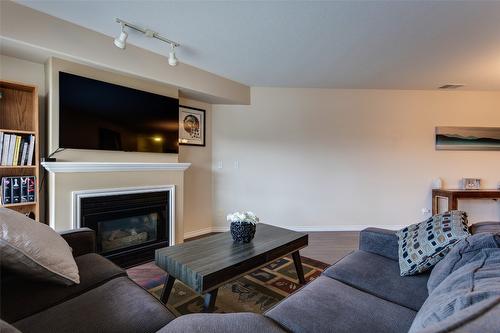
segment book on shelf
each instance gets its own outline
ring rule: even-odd
[[[15,147],[16,141],[16,135],[9,135],[10,137],[8,152],[7,164],[8,166],[12,166],[13,164],[13,160]]]
[[[24,166],[26,165],[31,166],[35,164],[34,158],[35,144],[35,135],[25,135],[7,134],[3,132],[0,132],[0,165],[5,166]]]
[[[13,161],[12,165],[16,166],[17,165],[18,165],[19,156],[19,152],[21,141],[21,136],[17,136],[16,134],[16,138],[14,150]]]
[[[33,135],[31,135],[29,139],[28,157],[27,161],[27,165],[31,166],[32,164],[33,166],[35,141],[35,136]]]
[[[27,203],[36,202],[36,184],[35,186],[36,176],[25,176],[23,177],[3,177],[1,180],[1,194],[0,203],[3,205],[23,203]]]

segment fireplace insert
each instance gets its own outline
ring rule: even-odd
[[[169,191],[147,192],[89,197],[80,198],[80,226],[88,227],[96,231],[97,252],[123,267],[127,267],[154,259],[155,250],[169,245],[169,227],[170,223],[169,200]]]

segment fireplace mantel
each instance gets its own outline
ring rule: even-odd
[[[48,171],[52,173],[67,173],[90,172],[108,172],[141,171],[155,171],[159,170],[170,171],[184,171],[190,167],[191,163],[155,163],[121,162],[41,162],[42,166]]]

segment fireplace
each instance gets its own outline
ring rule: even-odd
[[[143,189],[119,189],[104,191],[85,191],[74,194],[78,214],[77,221],[80,227],[87,227],[96,231],[96,240],[97,252],[123,267],[127,267],[154,259],[155,250],[172,244],[173,207],[173,188],[168,189],[153,188]]]

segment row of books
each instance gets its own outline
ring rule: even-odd
[[[35,187],[36,177],[34,176],[27,176],[23,177],[3,177],[1,180],[1,198],[0,202],[4,205],[28,202],[36,202],[36,196]]]
[[[19,135],[0,132],[0,165],[5,166],[23,166],[27,165],[30,166],[34,164],[35,135]]]

